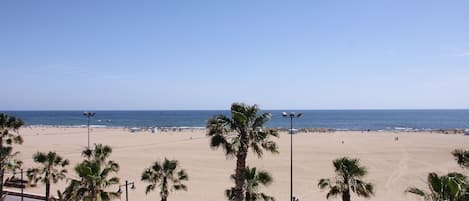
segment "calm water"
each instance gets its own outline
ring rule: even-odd
[[[295,119],[294,126],[304,128],[332,128],[337,129],[360,130],[372,129],[373,130],[418,129],[438,129],[469,128],[469,110],[308,110],[302,111],[298,110],[297,112],[302,112],[303,116],[299,119]],[[131,127],[135,126],[140,127],[146,126],[169,127],[204,127],[207,119],[216,114],[222,114],[229,115],[229,111],[212,111],[95,111],[96,115],[90,119],[92,125],[120,127]],[[50,125],[73,126],[85,125],[87,122],[86,117],[82,115],[82,111],[5,111],[5,113],[22,118],[29,125]],[[276,111],[270,111],[273,115],[272,119],[268,124],[269,127],[289,127],[289,121],[281,116],[281,110]]]

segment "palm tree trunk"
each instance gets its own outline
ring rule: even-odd
[[[93,201],[97,201],[97,194],[96,190],[94,186],[91,186],[91,199],[89,200]]]
[[[248,140],[247,139],[247,134],[242,134],[242,137],[241,141],[242,144],[237,154],[237,161],[236,165],[235,178],[234,201],[244,201],[244,193],[245,175],[246,164],[247,152],[248,152],[247,147]]]
[[[345,201],[350,201],[350,192],[351,191],[347,190],[343,192],[342,195],[342,200]]]
[[[3,164],[1,164],[2,166],[0,172],[0,197],[4,196],[3,195],[3,185],[4,175],[4,171]]]
[[[251,194],[247,191],[246,190],[245,196],[245,200],[247,201],[251,201],[252,199],[251,198]]]
[[[46,183],[46,188],[45,197],[45,201],[49,201],[50,195],[50,183]]]
[[[5,156],[0,156],[0,199],[3,195],[4,173],[4,166],[3,161],[4,163],[4,157],[7,157]],[[3,150],[3,135],[3,131],[1,131],[0,135],[2,135],[0,138],[0,151]]]

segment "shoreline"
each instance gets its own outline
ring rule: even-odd
[[[294,128],[294,130],[303,133],[322,133],[345,132],[353,131],[360,132],[404,132],[402,133],[411,132],[413,133],[418,132],[425,132],[447,134],[463,134],[468,133],[469,129],[460,128],[442,129],[426,129],[404,128],[382,129],[350,129],[328,128]],[[142,131],[150,131],[156,128],[160,132],[173,132],[180,131],[178,132],[199,130],[205,131],[207,129],[204,127],[176,126],[155,127],[121,126],[94,125],[90,125],[90,129],[102,128],[113,129],[129,129],[127,130],[135,129],[139,129]],[[25,128],[87,128],[87,125],[26,125]],[[279,132],[285,132],[289,130],[288,128],[270,128],[273,129],[278,129]]]

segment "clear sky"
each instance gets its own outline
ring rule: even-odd
[[[270,1],[243,0],[229,1],[222,0],[206,1],[199,0],[133,1],[46,1],[1,0],[0,5],[0,65],[1,85],[0,110],[17,110],[148,109],[154,110],[179,109],[228,109],[232,102],[256,103],[267,109],[400,109],[469,108],[469,0],[396,0],[382,1],[378,0]]]

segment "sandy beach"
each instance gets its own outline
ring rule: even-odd
[[[326,191],[322,191],[317,188],[318,179],[333,176],[332,160],[341,156],[358,157],[363,165],[368,167],[369,174],[365,179],[375,184],[376,193],[372,200],[387,201],[419,200],[420,198],[405,194],[404,190],[410,186],[424,187],[427,174],[432,171],[443,174],[452,171],[462,171],[449,153],[456,148],[467,148],[469,144],[469,137],[458,134],[434,134],[423,132],[372,132],[345,131],[329,133],[301,133],[294,135],[294,194],[302,201],[326,200]],[[113,147],[112,159],[120,164],[119,176],[122,184],[127,180],[136,182],[136,189],[129,192],[129,200],[142,201],[159,200],[159,191],[144,195],[145,184],[140,181],[141,172],[156,160],[161,160],[165,157],[178,160],[183,168],[187,170],[190,178],[187,192],[170,193],[169,200],[178,200],[219,201],[224,200],[224,190],[234,185],[229,178],[235,168],[235,161],[226,158],[221,150],[213,150],[209,148],[209,139],[202,130],[157,133],[144,132],[130,133],[127,129],[109,128],[93,128],[91,134],[91,142],[107,144]],[[69,176],[74,177],[73,168],[81,159],[80,154],[87,144],[87,128],[79,128],[31,127],[19,130],[24,139],[24,144],[16,147],[21,153],[18,157],[24,161],[24,168],[33,167],[32,156],[37,151],[55,151],[71,161]],[[285,133],[281,133],[278,143],[280,148],[280,154],[266,154],[261,160],[251,155],[247,164],[270,171],[274,178],[274,183],[263,191],[279,200],[288,200],[290,179],[290,137]],[[43,193],[43,186],[27,188],[26,192]],[[65,182],[52,186],[52,192],[65,187]],[[352,200],[366,200],[357,197],[352,195]],[[393,140],[398,135],[399,141]],[[121,200],[125,200],[124,193]]]

